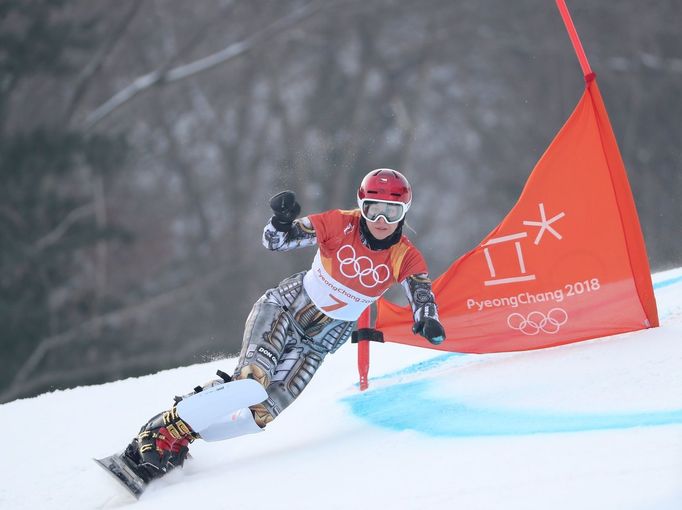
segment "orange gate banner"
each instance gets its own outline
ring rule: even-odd
[[[436,349],[470,353],[483,353],[544,348],[659,325],[646,251],[634,202],[623,163],[594,75],[589,74],[585,91],[573,112],[533,170],[517,203],[502,222],[474,249],[457,260],[433,284],[441,319],[448,339]],[[432,347],[411,332],[412,318],[409,307],[401,307],[382,298],[378,303],[377,327],[388,341]]]

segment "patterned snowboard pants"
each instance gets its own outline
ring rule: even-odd
[[[356,323],[332,319],[319,310],[311,301],[303,287],[303,271],[282,281],[278,286],[267,291],[254,305],[246,322],[241,352],[234,375],[234,379],[255,378],[266,388],[269,397],[266,401],[251,408],[259,426],[263,427],[275,418],[299,396],[329,353],[333,353],[348,340]]]

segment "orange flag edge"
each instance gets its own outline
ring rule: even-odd
[[[634,281],[642,307],[649,323],[646,327],[659,327],[659,320],[646,248],[633,195],[627,177],[625,167],[596,79],[592,79],[587,84],[587,90],[590,95],[596,118],[604,152],[614,189],[614,193],[617,203]]]

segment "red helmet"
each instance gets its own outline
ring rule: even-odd
[[[395,202],[400,202],[404,204],[406,211],[410,207],[412,196],[411,186],[408,181],[400,172],[390,169],[376,169],[368,173],[363,179],[358,190],[357,195],[358,201],[366,199]]]

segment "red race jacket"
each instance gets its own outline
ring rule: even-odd
[[[392,284],[400,282],[410,275],[428,272],[423,256],[403,234],[399,242],[385,250],[371,250],[362,243],[360,235],[360,210],[332,210],[308,216],[314,227],[319,247],[311,268],[305,276],[304,283],[305,290],[317,307],[330,317],[341,320],[356,321],[364,309],[379,298]]]

